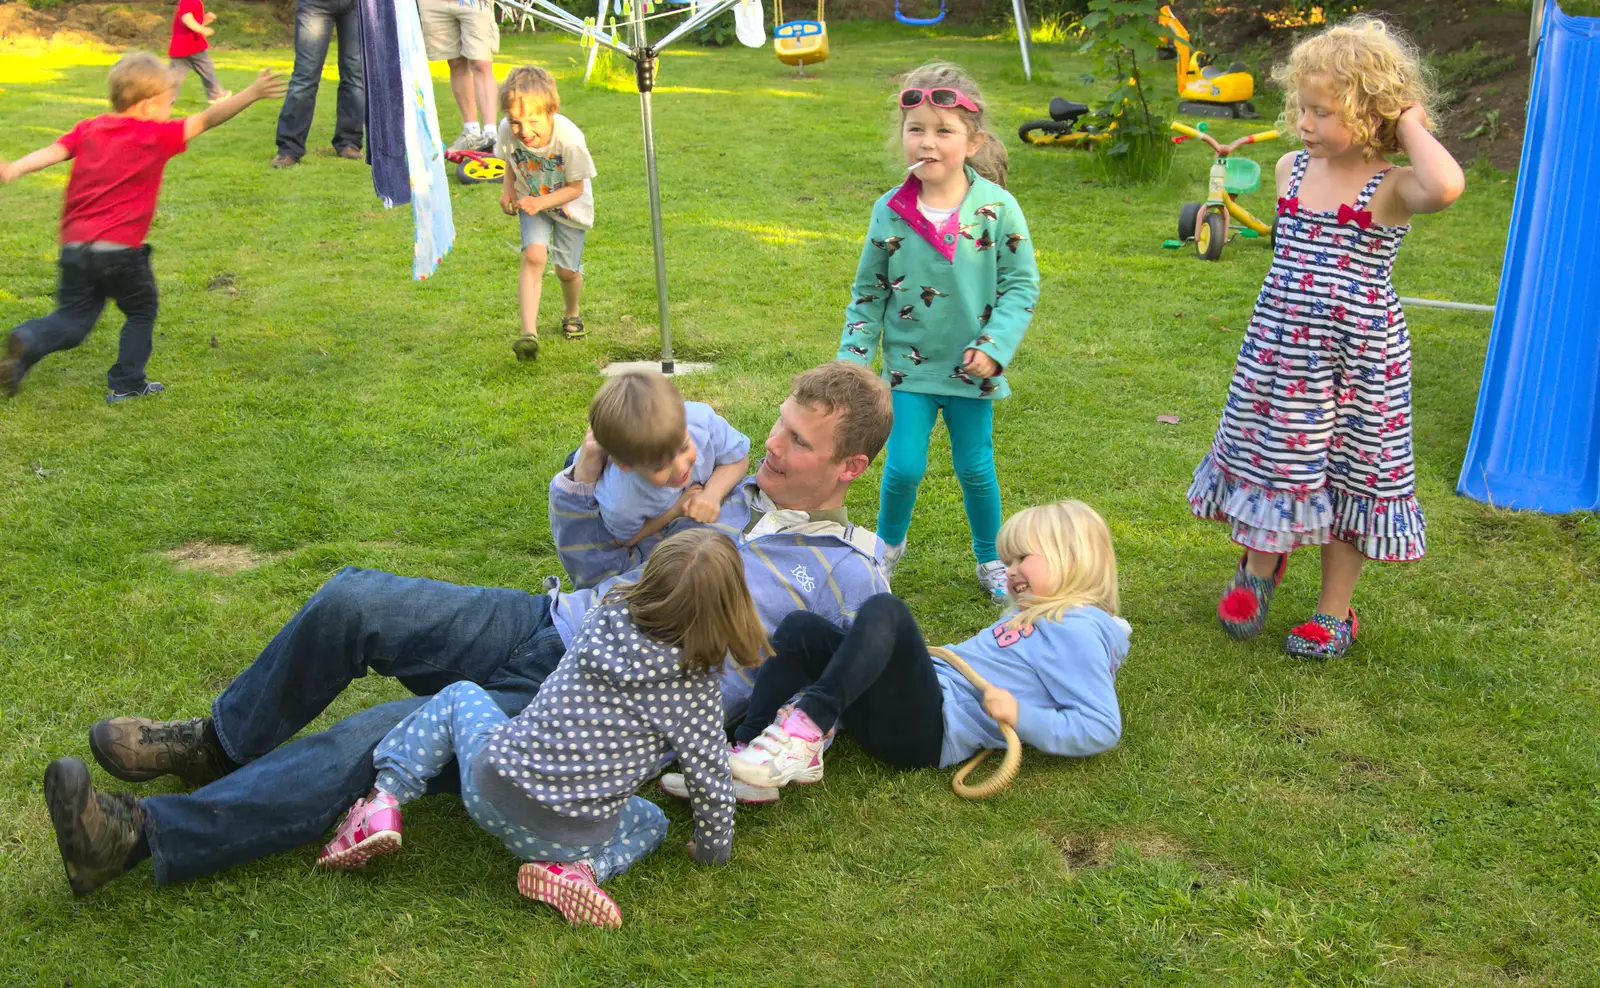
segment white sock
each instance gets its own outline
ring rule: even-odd
[[[487,134],[497,134],[498,127],[496,123],[492,121],[485,121],[482,125],[483,132]]]
[[[464,123],[464,132],[469,135],[476,135],[480,133],[480,129],[479,124],[475,121],[468,121]]]

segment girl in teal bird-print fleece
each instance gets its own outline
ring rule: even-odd
[[[885,545],[884,574],[889,577],[905,551],[911,514],[926,467],[929,438],[941,412],[949,432],[955,471],[961,486],[981,585],[997,604],[1005,599],[1007,576],[994,547],[1002,516],[992,437],[993,402],[1011,393],[1005,374],[1031,320],[1039,292],[1039,276],[1023,212],[1008,191],[977,173],[968,161],[999,142],[985,130],[983,98],[967,73],[949,63],[931,62],[909,74],[898,97],[899,128],[909,173],[902,185],[884,194],[874,206],[837,357],[867,363],[881,346],[883,374],[893,389],[894,426],[887,446],[877,526]]]

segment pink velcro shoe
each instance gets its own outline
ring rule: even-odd
[[[564,863],[535,861],[523,864],[518,872],[517,889],[523,896],[552,905],[573,925],[593,925],[617,930],[623,924],[620,911],[613,899],[597,885],[591,866],[583,861]]]
[[[401,812],[395,796],[380,790],[372,800],[359,799],[348,813],[333,839],[320,852],[318,866],[341,870],[363,869],[371,858],[398,850],[401,846]]]

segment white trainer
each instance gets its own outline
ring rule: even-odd
[[[905,540],[896,545],[886,545],[882,560],[879,565],[880,571],[886,582],[890,581],[900,561],[904,555],[908,544]]]
[[[468,150],[477,150],[481,144],[482,140],[481,132],[470,132],[464,128],[457,138],[449,144],[447,150],[455,151]]]
[[[979,582],[994,603],[1003,604],[1009,600],[1009,588],[1006,564],[998,560],[978,564],[976,571]]]
[[[734,779],[759,788],[779,788],[791,782],[810,783],[822,780],[823,774],[822,752],[827,745],[821,731],[804,712],[796,708],[780,723],[770,724],[758,738],[730,756],[730,765]]]
[[[738,802],[746,804],[763,804],[777,802],[780,797],[779,789],[753,786],[734,779],[735,796]],[[689,800],[689,793],[684,776],[680,773],[667,773],[660,777],[659,786],[664,792],[678,799]]]

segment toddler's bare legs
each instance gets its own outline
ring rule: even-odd
[[[558,277],[561,283],[564,307],[564,318],[576,318],[580,316],[580,301],[583,283],[583,278],[580,271],[566,269],[558,265],[556,269]]]
[[[538,314],[541,297],[542,280],[547,264],[547,247],[541,244],[533,244],[523,250],[518,283],[518,294],[521,318],[521,335],[526,336],[537,336]]]
[[[1349,615],[1352,595],[1363,568],[1364,556],[1350,543],[1335,540],[1323,546],[1321,550],[1322,581],[1317,611],[1340,620],[1346,620]]]

